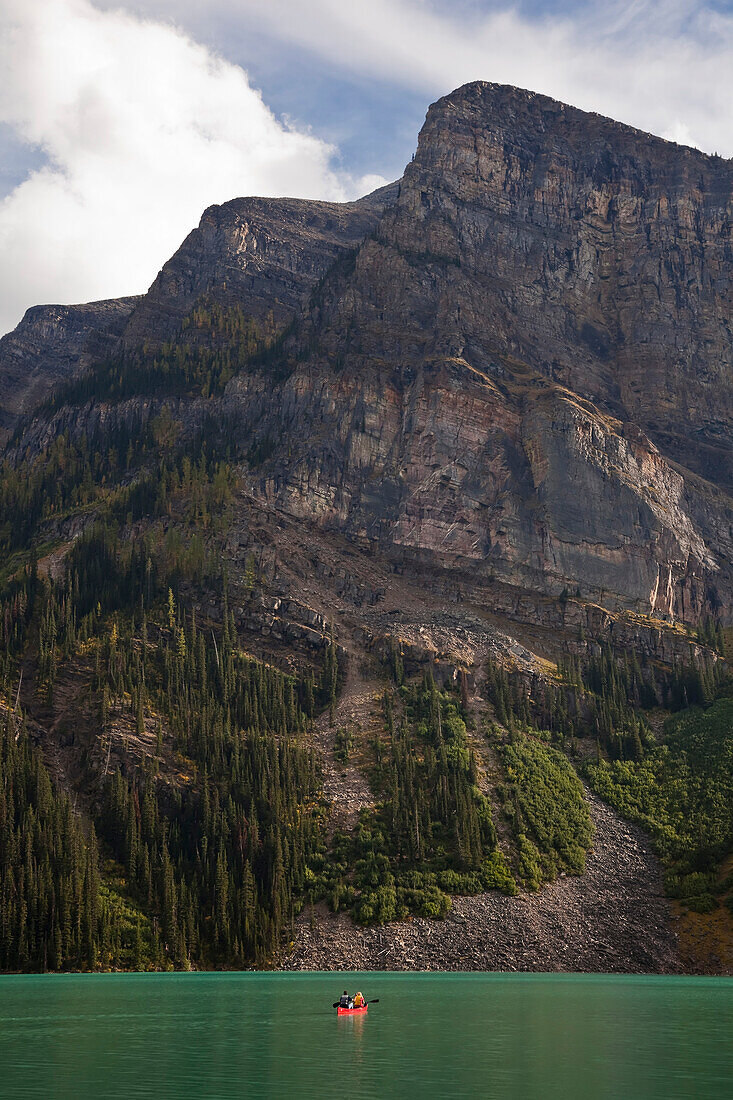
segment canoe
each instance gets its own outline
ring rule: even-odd
[[[339,1016],[344,1015],[349,1015],[362,1014],[366,1012],[368,1008],[368,1004],[365,1004],[357,1008],[353,1008],[337,1007],[337,1013]]]

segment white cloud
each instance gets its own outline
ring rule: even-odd
[[[17,321],[26,306],[41,301],[75,301],[141,291],[209,204],[252,193],[329,198],[353,197],[384,181],[374,176],[356,182],[334,168],[329,145],[275,118],[235,62],[247,42],[266,34],[285,60],[295,50],[309,51],[314,66],[411,90],[431,100],[474,78],[523,86],[675,140],[733,156],[733,15],[713,6],[712,0],[591,0],[559,15],[542,14],[542,0],[519,11],[509,0],[486,0],[453,6],[449,0],[207,0],[0,0],[0,122],[10,123],[22,140],[45,153],[46,163],[0,203],[0,332]],[[236,56],[221,60],[192,39],[211,36]],[[151,18],[179,21],[188,32]]]
[[[733,13],[719,10],[708,0],[590,0],[560,14],[542,14],[542,0],[520,12],[509,0],[490,0],[452,10],[450,0],[320,0],[236,0],[210,0],[206,7],[207,20],[217,11],[221,20],[267,33],[274,39],[309,50],[328,65],[425,92],[427,101],[471,80],[482,79],[524,87],[675,140],[683,139],[708,151],[733,156]],[[129,0],[140,5],[196,22],[200,8],[190,0]]]
[[[0,203],[0,333],[16,324],[26,307],[37,302],[76,302],[143,291],[207,206],[245,193],[343,199],[361,190],[357,182],[336,174],[329,165],[333,150],[317,138],[278,122],[249,83],[242,69],[213,55],[177,29],[117,11],[99,11],[87,0],[0,0],[0,121],[9,123],[24,141],[41,147],[46,161]]]

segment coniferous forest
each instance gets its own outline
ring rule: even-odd
[[[2,608],[2,667],[4,700],[2,870],[5,907],[0,948],[7,969],[265,965],[276,954],[301,903],[305,871],[316,845],[322,811],[317,760],[302,738],[305,725],[335,693],[337,674],[333,643],[324,654],[323,666],[298,679],[241,652],[227,601],[227,583],[217,551],[231,501],[234,478],[220,433],[205,424],[193,439],[177,440],[177,426],[164,412],[151,423],[131,422],[92,439],[62,432],[49,446],[25,461],[5,464],[0,492],[6,566]],[[43,761],[38,728],[19,703],[44,722],[71,676],[84,682],[83,722],[93,731],[80,755],[81,785],[88,796],[81,815],[56,788]],[[12,554],[33,545],[44,523],[77,509],[93,508],[94,519],[65,555],[62,572],[53,578],[38,571],[36,552]],[[165,354],[149,368],[157,376],[206,360],[208,353]],[[222,608],[216,622],[197,622],[194,597],[203,590]],[[135,385],[136,361],[121,374],[107,373],[109,390]],[[131,526],[144,517],[145,533],[131,537]]]
[[[208,408],[234,374],[273,355],[274,329],[249,322],[240,312],[202,301],[184,325],[185,340],[110,360],[61,390],[44,407],[55,428],[40,442],[17,431],[0,469],[0,969],[12,970],[203,968],[273,966],[291,941],[298,914],[321,902],[366,926],[415,916],[445,918],[457,893],[537,891],[561,874],[581,875],[594,836],[582,781],[650,832],[666,868],[668,892],[702,913],[716,908],[728,888],[717,873],[731,847],[731,721],[720,625],[706,619],[696,637],[710,659],[662,664],[632,650],[571,638],[550,677],[529,679],[509,661],[491,660],[483,671],[483,705],[470,707],[462,681],[439,687],[430,666],[406,676],[398,644],[383,662],[384,685],[377,731],[357,745],[352,730],[333,726],[346,669],[333,626],[315,658],[272,662],[253,652],[240,632],[231,600],[255,599],[261,581],[253,558],[242,577],[230,578],[222,551],[233,524],[242,470],[265,461],[268,443],[239,432],[237,423]],[[317,721],[332,729],[334,760],[346,768],[357,752],[374,800],[350,830],[330,829],[321,765],[310,734]],[[108,412],[77,432],[71,411],[104,404]],[[163,396],[192,404],[185,418]],[[144,408],[124,404],[141,392],[150,396]],[[652,715],[668,715],[662,734]]]

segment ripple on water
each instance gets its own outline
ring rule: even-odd
[[[0,1094],[5,1098],[215,1098],[292,1096],[322,1100],[356,1092],[363,1096],[547,1098],[602,1100],[606,1098],[729,1100],[733,1075],[733,982],[729,979],[497,974],[318,974],[312,973],[4,977],[0,989]],[[365,1016],[339,1019],[329,1005],[345,986],[381,1000]]]

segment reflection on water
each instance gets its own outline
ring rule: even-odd
[[[353,1073],[355,1069],[360,1070],[364,1063],[365,1050],[364,1039],[364,1029],[368,1013],[363,1015],[337,1017],[337,1023],[342,1043],[348,1043],[346,1054],[350,1061]]]
[[[354,1092],[376,1097],[484,1097],[561,1100],[683,1100],[730,1100],[733,1075],[733,984],[731,980],[543,975],[414,975],[205,974],[0,977],[0,1093],[1,1097],[118,1098],[280,1097],[284,1094],[321,1100]],[[346,985],[381,999],[364,1015],[338,1017],[330,1005]]]

